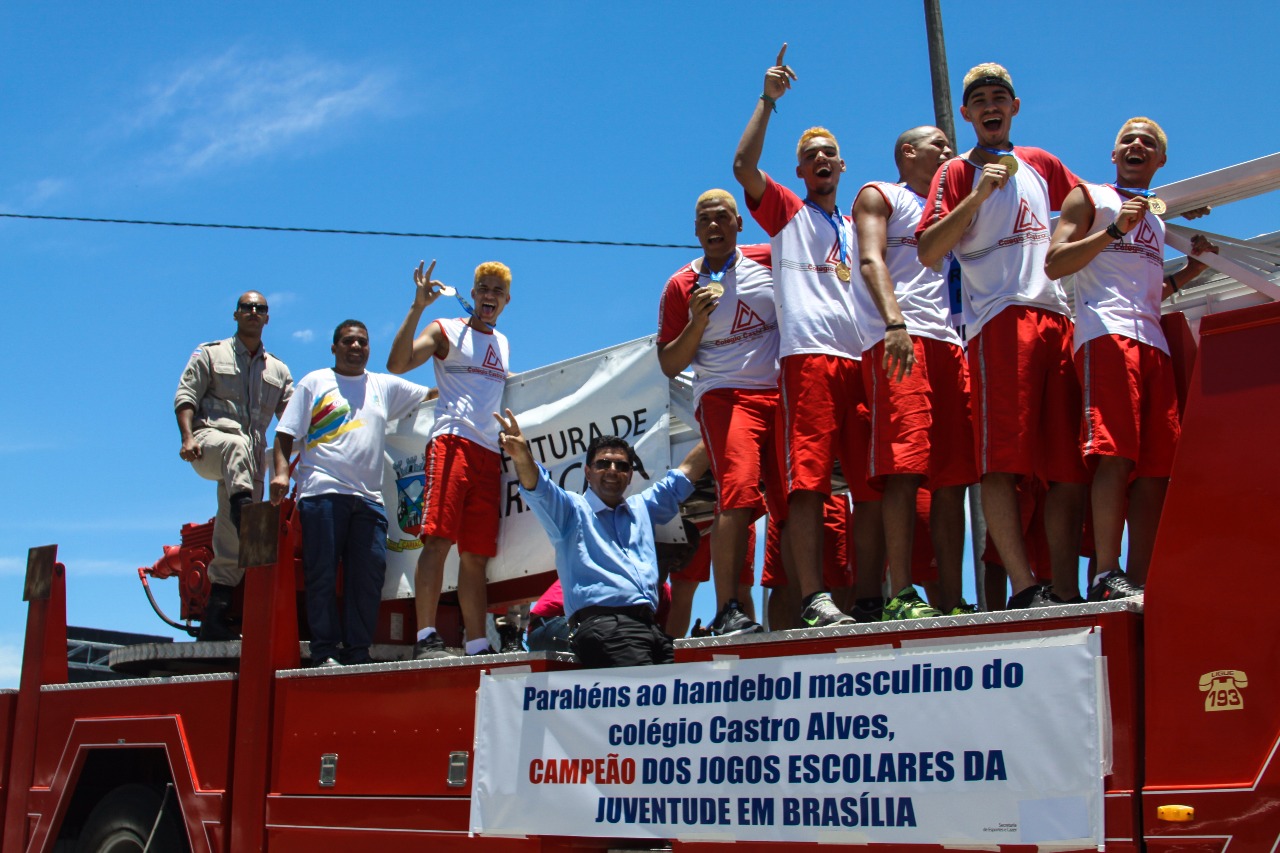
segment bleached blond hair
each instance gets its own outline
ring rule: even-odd
[[[1144,124],[1150,126],[1156,138],[1161,153],[1167,154],[1167,135],[1159,124],[1151,118],[1140,116],[1128,119],[1122,126],[1117,135],[1115,145],[1118,146],[1127,128],[1137,124]]]
[[[504,263],[493,261],[489,261],[480,264],[475,271],[473,284],[478,284],[483,277],[492,275],[497,277],[505,284],[510,287],[512,277],[510,269]]]
[[[702,193],[698,198],[695,205],[695,211],[704,201],[717,201],[722,203],[727,207],[736,213],[737,211],[736,199],[731,193],[723,189],[713,188]]]
[[[831,139],[836,145],[838,153],[839,149],[839,144],[834,134],[826,128],[819,126],[814,126],[804,131],[799,138],[796,149],[797,158],[800,158],[804,147],[808,141],[818,137],[826,137]]]
[[[1008,89],[1011,95],[1015,92],[1011,76],[1007,69],[997,63],[990,62],[980,64],[970,69],[965,75],[962,82],[962,103],[967,104],[968,97],[971,88],[976,82],[986,80],[982,85],[1003,85]]]

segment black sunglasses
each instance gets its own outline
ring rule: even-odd
[[[595,459],[592,463],[592,468],[598,471],[605,471],[611,468],[622,473],[630,473],[632,470],[632,464],[626,460],[619,460]]]
[[[238,310],[245,313],[266,314],[269,310],[266,304],[247,303],[241,302],[238,305]]]

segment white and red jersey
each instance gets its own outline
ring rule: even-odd
[[[1031,305],[1064,315],[1070,314],[1062,286],[1043,272],[1050,236],[1050,213],[1057,210],[1078,180],[1054,155],[1036,148],[1013,147],[1020,168],[1003,188],[995,190],[980,206],[970,225],[952,250],[963,270],[963,313],[968,337],[972,339],[989,319],[1011,304]],[[964,159],[956,158],[942,164],[933,179],[916,236],[950,212],[968,196],[981,177],[981,169]]]
[[[435,359],[434,366],[439,398],[436,405],[435,421],[428,439],[445,434],[458,435],[498,453],[500,426],[491,414],[501,411],[502,398],[508,373],[509,347],[507,339],[499,331],[481,332],[472,327],[466,318],[436,320],[450,344],[447,356]]]
[[[951,322],[951,311],[947,280],[944,273],[922,265],[918,259],[916,229],[922,215],[924,199],[908,187],[896,183],[870,182],[859,190],[859,195],[867,191],[878,192],[891,210],[886,225],[886,263],[897,301],[909,333],[959,345],[961,340]],[[884,339],[885,324],[868,286],[859,278],[862,285],[855,290],[856,311],[866,351]]]
[[[718,388],[776,388],[778,383],[778,325],[776,316],[770,245],[760,244],[737,247],[734,261],[721,280],[724,292],[715,311],[711,313],[701,341],[692,362],[694,373],[693,389],[695,410],[704,392]],[[658,344],[674,341],[688,324],[691,316],[690,304],[694,291],[710,283],[710,273],[705,267],[704,258],[697,258],[674,274],[666,284],[660,301]]]
[[[801,198],[766,175],[766,187],[758,204],[747,203],[754,218],[771,237],[774,277],[774,294],[780,338],[779,357],[801,354],[823,354],[859,360],[862,353],[862,337],[856,320],[853,293],[858,281],[842,282],[837,275],[841,242],[831,220],[821,210],[805,203]],[[836,219],[845,233],[845,243],[850,253],[845,260],[856,273],[856,246],[850,220],[837,214]]]
[[[1160,306],[1164,280],[1163,265],[1165,238],[1165,223],[1149,211],[1123,239],[1111,242],[1088,264],[1074,275],[1076,319],[1073,344],[1076,351],[1088,340],[1107,335],[1121,335],[1170,353],[1160,322]],[[1114,222],[1125,199],[1111,186],[1082,183],[1080,185],[1094,206],[1093,223],[1085,237],[1103,231]]]

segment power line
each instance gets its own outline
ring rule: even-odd
[[[698,245],[661,243],[505,236],[426,233],[257,225],[140,220],[128,219],[0,213],[0,218],[52,221],[199,228],[343,235],[511,242],[595,246],[688,249],[700,249]]]

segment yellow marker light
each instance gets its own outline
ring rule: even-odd
[[[1159,820],[1172,822],[1186,822],[1194,820],[1194,807],[1182,805],[1162,805],[1157,808],[1157,817]]]

